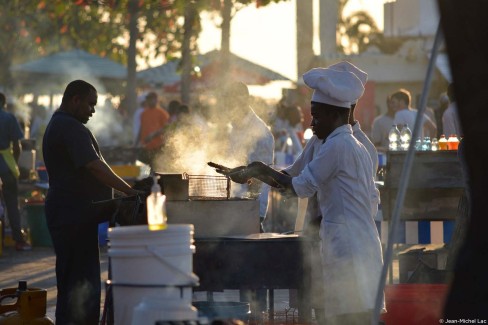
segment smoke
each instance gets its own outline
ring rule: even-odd
[[[202,175],[210,174],[214,170],[207,166],[207,162],[213,159],[222,160],[224,156],[222,150],[224,143],[218,140],[216,134],[219,132],[201,116],[196,115],[186,117],[184,120],[178,121],[176,127],[168,129],[164,136],[165,141],[165,145],[161,153],[156,157],[155,168],[158,172],[165,173],[181,173],[185,172],[196,175]]]
[[[257,150],[256,146],[259,139],[263,137],[263,132],[262,128],[245,125],[245,119],[251,111],[248,106],[240,106],[236,109],[229,109],[221,104],[206,107],[204,114],[193,113],[176,123],[175,127],[168,129],[164,136],[165,145],[160,154],[156,159],[155,168],[158,172],[167,173],[180,173],[187,172],[188,174],[203,175],[215,174],[214,170],[206,165],[209,160],[232,168],[250,163],[249,158]],[[236,101],[233,105],[239,105]]]
[[[93,306],[93,304],[99,305],[99,300],[93,298],[97,293],[94,287],[87,281],[83,281],[76,286],[73,290],[69,298],[69,303],[70,307],[69,309],[72,314],[70,318],[80,321],[80,323],[86,323],[92,315],[87,314],[87,310],[93,310],[93,308],[86,308]]]
[[[121,146],[130,144],[132,139],[132,132],[126,128],[122,117],[117,110],[116,110],[107,102],[100,107],[95,108],[95,113],[86,125],[92,131],[101,147],[112,146]]]
[[[15,115],[18,120],[24,125],[27,127],[30,126],[31,117],[32,111],[31,107],[18,100],[13,98],[9,98],[7,102],[7,111],[8,111]],[[28,136],[28,134],[25,135]]]

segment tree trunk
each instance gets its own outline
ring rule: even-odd
[[[296,6],[296,19],[297,29],[296,33],[297,49],[297,75],[300,76],[311,68],[311,65],[314,60],[313,41],[313,1],[297,1]]]
[[[10,69],[12,65],[12,52],[8,50],[4,51],[6,52],[0,53],[0,66],[4,67],[0,75],[0,86],[3,86],[3,91],[5,92],[10,91],[15,88],[13,83],[13,79],[11,74]]]
[[[221,43],[221,50],[220,54],[221,58],[219,73],[220,85],[226,85],[229,76],[228,72],[230,67],[230,53],[231,21],[232,18],[231,13],[233,5],[232,0],[224,0],[224,5],[222,11],[222,24],[221,28],[222,32]]]
[[[129,13],[130,17],[129,28],[129,45],[127,54],[128,58],[128,70],[126,92],[127,108],[131,117],[135,111],[137,107],[136,80],[136,43],[138,35],[138,0],[129,0]]]
[[[343,7],[347,1],[342,1],[339,4],[339,0],[320,0],[320,13],[319,17],[320,24],[319,33],[321,48],[321,56],[328,56],[336,54],[337,50],[337,29],[338,21],[342,15],[341,5],[343,9]]]
[[[193,34],[193,27],[195,19],[197,13],[193,4],[189,2],[185,8],[184,35],[182,45],[182,68],[181,91],[181,99],[183,103],[190,103],[191,81],[192,64],[191,47],[191,41]]]

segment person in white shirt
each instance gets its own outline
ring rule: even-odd
[[[230,117],[231,130],[229,136],[228,154],[236,161],[243,163],[249,163],[253,161],[261,161],[269,165],[273,163],[274,157],[274,138],[270,129],[262,119],[258,117],[250,105],[250,96],[247,86],[241,82],[234,82],[227,86],[224,92],[224,98],[225,106]],[[260,216],[261,222],[264,222],[268,207],[268,200],[269,186],[260,182],[255,182],[250,185],[249,191],[259,193],[260,209]],[[249,190],[246,185],[245,190]]]
[[[454,86],[452,82],[448,87],[447,91],[447,95],[449,99],[449,106],[443,114],[442,119],[443,127],[443,131],[446,137],[448,137],[453,134],[458,136],[458,137],[463,135],[460,122],[455,99],[454,94]]]
[[[411,97],[410,92],[404,89],[400,89],[392,94],[390,97],[391,99],[391,104],[396,112],[395,115],[394,122],[398,127],[400,131],[404,124],[407,124],[409,128],[413,131],[417,114],[417,109],[411,108]],[[422,124],[422,128],[420,133],[420,137],[429,136],[435,137],[437,133],[437,128],[435,122],[431,119],[424,113]]]
[[[223,103],[226,109],[225,116],[230,122],[231,128],[228,140],[228,156],[237,162],[246,164],[257,160],[269,165],[273,163],[274,159],[274,137],[270,129],[266,124],[254,111],[250,105],[250,97],[248,88],[243,82],[233,82],[224,89]],[[253,195],[258,195],[259,205],[259,214],[261,225],[261,232],[264,232],[263,225],[267,213],[270,187],[269,185],[258,180],[243,184],[239,190],[233,186],[237,196],[243,196],[245,191]],[[255,296],[251,294],[248,290],[240,290],[240,297],[241,301],[250,301],[253,309],[257,308],[261,311],[266,311],[266,291],[261,289],[256,291]]]
[[[132,124],[133,130],[133,136],[132,141],[133,139],[133,145],[135,146],[137,145],[140,133],[141,119],[141,115],[145,108],[145,101],[147,94],[148,93],[144,93],[140,95],[139,95],[137,99],[138,106],[133,115],[133,126]]]
[[[389,142],[388,135],[391,128],[394,123],[395,111],[391,105],[391,101],[389,96],[387,96],[386,101],[387,110],[386,113],[376,117],[373,122],[372,126],[372,130],[371,137],[373,143],[377,148],[381,148],[384,150],[388,150]]]
[[[232,169],[216,169],[221,173],[229,175],[234,182],[245,183],[251,178],[256,178],[303,198],[317,195],[319,210],[323,217],[320,226],[321,250],[321,262],[323,266],[323,282],[311,285],[324,285],[324,315],[326,324],[370,324],[383,262],[380,241],[373,217],[373,212],[378,203],[378,193],[375,187],[372,163],[366,148],[353,136],[352,128],[348,123],[351,104],[361,96],[364,90],[363,84],[353,73],[325,68],[315,68],[304,74],[303,78],[305,83],[314,90],[311,103],[312,129],[320,145],[314,146],[313,159],[305,165],[299,175],[294,177],[273,169],[260,161]]]

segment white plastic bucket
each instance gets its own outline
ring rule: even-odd
[[[110,228],[108,233],[109,243],[108,253],[111,263],[111,278],[113,290],[115,324],[131,324],[133,308],[146,297],[181,304],[179,309],[183,309],[187,306],[191,307],[191,298],[192,286],[198,282],[198,277],[192,273],[192,255],[196,249],[193,245],[193,225],[169,225],[165,230],[150,231],[146,225]]]
[[[110,240],[110,248],[123,247],[143,247],[147,245],[158,245],[163,244],[164,246],[173,245],[184,245],[184,246],[193,244],[194,227],[190,224],[170,224],[166,229],[157,231],[150,231],[147,225],[128,226],[111,228],[110,227],[108,236]]]
[[[178,301],[166,299],[161,297],[144,297],[142,301],[134,308],[132,319],[132,325],[149,324],[156,324],[157,321],[167,321],[171,322],[176,321],[180,322],[189,321],[198,321],[198,312],[196,308],[191,305],[191,303],[182,303]]]

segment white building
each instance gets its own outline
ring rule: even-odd
[[[358,105],[357,114],[363,128],[368,131],[375,116],[386,110],[385,101],[387,95],[400,88],[404,88],[410,91],[412,95],[412,106],[416,106],[420,99],[427,71],[432,46],[439,21],[436,0],[400,0],[384,3],[384,36],[404,42],[394,54],[385,54],[375,47],[371,47],[365,52],[358,55],[346,55],[335,52],[336,37],[330,30],[334,24],[329,23],[333,20],[337,21],[337,15],[332,14],[336,11],[338,0],[320,0],[320,30],[321,54],[313,60],[307,60],[312,64],[326,66],[342,60],[348,60],[367,72],[369,77],[365,93]],[[450,80],[450,74],[446,55],[441,54],[438,58],[430,90],[428,105],[435,106],[440,94],[445,91]],[[309,68],[303,65],[306,61],[298,62],[298,70],[299,76]],[[310,53],[303,49],[298,49],[298,55]],[[296,16],[298,23],[308,18]],[[298,1],[296,6],[302,6],[302,1]],[[297,8],[297,13],[303,14],[304,9],[300,12]],[[314,19],[309,15],[308,19]],[[308,10],[308,14],[313,14]],[[301,37],[303,47],[303,37]]]

